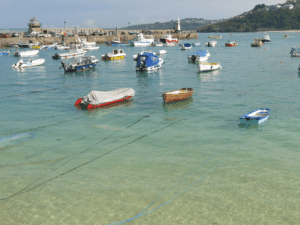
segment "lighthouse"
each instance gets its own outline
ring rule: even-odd
[[[181,32],[180,24],[180,20],[178,17],[176,25],[176,32],[179,33]]]

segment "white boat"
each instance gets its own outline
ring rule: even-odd
[[[294,57],[300,57],[300,48],[299,48],[296,46],[292,48],[290,52],[291,56]]]
[[[69,52],[68,53],[64,53],[60,54],[57,53],[51,57],[54,59],[59,59],[63,58],[65,59],[79,57],[84,56],[87,52],[88,51],[84,51],[81,46],[77,45],[72,45]]]
[[[207,47],[215,47],[217,45],[217,41],[210,41],[206,43],[205,43]]]
[[[44,64],[45,60],[46,59],[41,58],[39,59],[33,60],[31,59],[27,62],[25,63],[22,59],[20,60],[16,63],[11,66],[14,68],[22,68],[29,67],[38,66]]]
[[[145,50],[147,51],[143,51],[138,54],[133,55],[133,60],[136,61],[138,60],[138,56],[143,54],[146,53],[153,53],[155,55],[158,53],[153,52],[150,50]]]
[[[86,39],[82,39],[82,40],[79,39],[80,44],[82,45],[82,49],[85,50],[95,50],[99,49],[99,46],[96,46],[96,42],[87,42]]]
[[[188,43],[185,43],[181,48],[181,50],[188,50],[192,48],[192,45]]]
[[[164,46],[167,47],[172,47],[176,46],[176,43],[174,42],[170,42],[172,43],[164,43]]]
[[[217,70],[219,69],[222,70],[222,68],[220,64],[218,63],[207,63],[199,62],[201,63],[197,64],[198,71],[201,72],[207,72]]]
[[[248,113],[244,115],[239,118],[241,123],[246,124],[260,124],[266,121],[269,117],[270,113],[270,109],[266,108],[261,108],[263,109],[258,109],[249,113]]]
[[[188,61],[191,62],[198,62],[207,61],[210,56],[210,53],[206,50],[200,49],[193,53],[188,56]]]
[[[157,43],[155,43],[154,46],[158,47],[162,47],[163,45],[163,43],[161,42]]]
[[[62,45],[55,45],[54,48],[56,50],[69,50],[70,48],[70,46]]]
[[[269,43],[271,41],[269,35],[267,35],[263,36],[264,37],[260,40],[264,43]]]
[[[138,56],[138,58],[136,66],[136,70],[139,71],[150,71],[157,70],[161,68],[164,62],[163,59],[159,58],[155,55],[152,53],[145,53],[143,54]]]
[[[106,60],[104,61],[110,60],[114,60],[121,59],[125,58],[126,54],[122,49],[115,49],[111,52],[113,53],[106,53],[103,55],[102,56],[102,60]]]
[[[202,44],[199,42],[197,43],[192,43],[192,46],[200,46]]]
[[[152,35],[149,35],[145,36],[141,33],[139,33],[136,38],[132,41],[129,42],[129,44],[136,47],[140,47],[149,46],[154,44],[154,39]]]
[[[82,109],[91,109],[105,106],[120,102],[125,101],[135,96],[135,91],[131,88],[122,88],[118,89],[109,91],[90,91],[90,92],[87,96],[79,98],[74,105]]]
[[[156,54],[159,55],[166,54],[167,52],[167,50],[159,50],[159,52],[158,50]]]
[[[13,56],[20,57],[30,57],[38,54],[39,52],[39,50],[35,50],[21,51],[16,50],[13,54]]]
[[[173,38],[170,34],[167,34],[165,35],[160,38],[160,42],[165,43],[176,43],[174,44],[178,43],[178,39],[177,38]]]

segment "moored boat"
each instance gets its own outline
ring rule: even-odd
[[[181,101],[190,98],[193,94],[193,89],[191,88],[180,88],[182,89],[166,92],[162,94],[162,95],[164,102],[164,103],[175,102]]]
[[[164,43],[160,42],[158,43],[156,43],[152,46],[161,47],[162,47]]]
[[[261,38],[262,43],[268,43],[272,40],[270,40],[270,36],[268,35],[264,35],[266,36],[263,36],[262,40]]]
[[[222,39],[222,36],[208,36],[208,38],[215,39]]]
[[[138,58],[136,66],[136,70],[139,71],[151,71],[156,70],[161,68],[164,61],[162,60],[164,59],[159,58],[155,55],[152,53],[145,53],[141,55],[138,55]]]
[[[39,50],[35,50],[21,51],[16,50],[13,54],[13,56],[18,57],[28,57],[36,55],[39,53]]]
[[[143,54],[146,53],[154,53],[152,54],[156,55],[156,53],[151,51],[152,50],[145,50],[147,51],[143,51],[138,54],[133,55],[133,60],[136,61],[138,60],[138,56]]]
[[[75,107],[76,106],[82,109],[91,109],[105,106],[124,101],[129,99],[135,96],[135,91],[131,88],[122,88],[118,89],[109,91],[90,91],[90,92],[87,96],[79,98],[75,103]]]
[[[265,122],[269,117],[270,113],[270,109],[266,108],[260,108],[262,109],[258,109],[244,115],[239,118],[241,123],[246,124],[259,124]]]
[[[0,51],[0,55],[9,55],[10,54],[10,50],[5,51],[1,52]]]
[[[261,47],[263,44],[262,40],[258,38],[255,38],[253,42],[252,44],[251,42],[251,47]]]
[[[134,40],[127,42],[131,45],[137,47],[142,47],[149,46],[154,44],[154,39],[152,35],[145,35],[145,36],[141,33],[139,33]]]
[[[183,44],[183,46],[181,48],[181,50],[188,50],[192,48],[192,45],[188,43],[187,43]]]
[[[300,48],[299,48],[296,46],[292,48],[290,52],[291,56],[294,57],[300,57]]]
[[[207,61],[207,60],[210,56],[210,52],[209,54],[208,50],[206,50],[200,49],[193,53],[188,56],[188,61],[191,62],[198,62]]]
[[[103,55],[102,56],[102,60],[110,60],[123,59],[126,55],[126,53],[121,49],[115,49],[111,52],[113,53],[106,53]]]
[[[222,68],[220,64],[218,63],[206,63],[200,62],[202,63],[197,64],[198,71],[201,72],[207,72],[217,70],[219,69],[222,70]]]
[[[62,59],[62,58],[66,59],[78,57],[84,56],[87,52],[88,51],[84,51],[80,45],[72,45],[70,48],[69,52],[68,53],[64,53],[60,54],[57,53],[51,57],[54,59]]]
[[[22,59],[20,60],[16,63],[11,66],[14,68],[24,68],[28,67],[39,66],[43,64],[44,64],[45,60],[46,59],[41,58],[39,59],[34,60],[30,59],[28,62],[24,62]]]
[[[76,72],[88,70],[95,67],[98,64],[99,60],[94,57],[96,56],[84,56],[82,57],[81,57],[79,62],[71,64],[70,63],[66,65],[62,60],[61,62],[62,66],[61,66],[64,70],[66,72]]]
[[[80,39],[79,37],[79,41],[82,46],[82,49],[85,50],[95,50],[99,49],[99,46],[96,46],[96,42],[87,42],[87,40],[85,39],[80,40]]]
[[[195,43],[192,43],[192,46],[200,46],[202,44],[199,42]]]
[[[225,45],[227,47],[234,47],[238,45],[237,41],[229,42],[229,39],[227,44],[226,42]]]
[[[177,38],[173,38],[172,35],[168,34],[165,35],[160,38],[160,42],[165,43],[178,43],[178,39]]]
[[[217,41],[210,41],[206,43],[205,43],[207,47],[215,47],[217,45]]]
[[[160,50],[155,53],[158,55],[162,55],[167,53],[167,50]]]

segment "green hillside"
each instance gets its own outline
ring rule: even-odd
[[[236,16],[235,18],[203,27],[200,27],[196,30],[199,32],[254,32],[258,31],[279,30],[289,30],[300,29],[300,8],[290,10],[281,8],[277,10],[265,11],[257,11],[260,7],[265,5],[257,5],[253,10],[249,12],[245,15]]]

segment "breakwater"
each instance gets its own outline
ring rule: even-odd
[[[87,39],[87,41],[94,41],[99,44],[102,44],[106,42],[111,42],[109,41],[113,40],[118,37],[122,39],[120,40],[127,41],[135,39],[135,35],[130,35],[125,31],[119,31],[119,35],[113,35],[91,36],[78,36],[52,37],[15,37],[1,38],[0,41],[0,47],[4,48],[14,44],[17,44],[21,42],[25,44],[26,43],[35,43],[39,42],[41,44],[45,44],[60,43],[63,41],[67,44],[74,43],[78,42],[78,38],[82,39],[83,38]],[[198,39],[198,33],[176,33],[171,35],[173,36],[171,37],[178,38],[179,40],[188,39]],[[168,32],[164,31],[157,31],[153,34],[152,34],[155,39],[159,39],[160,38]]]

